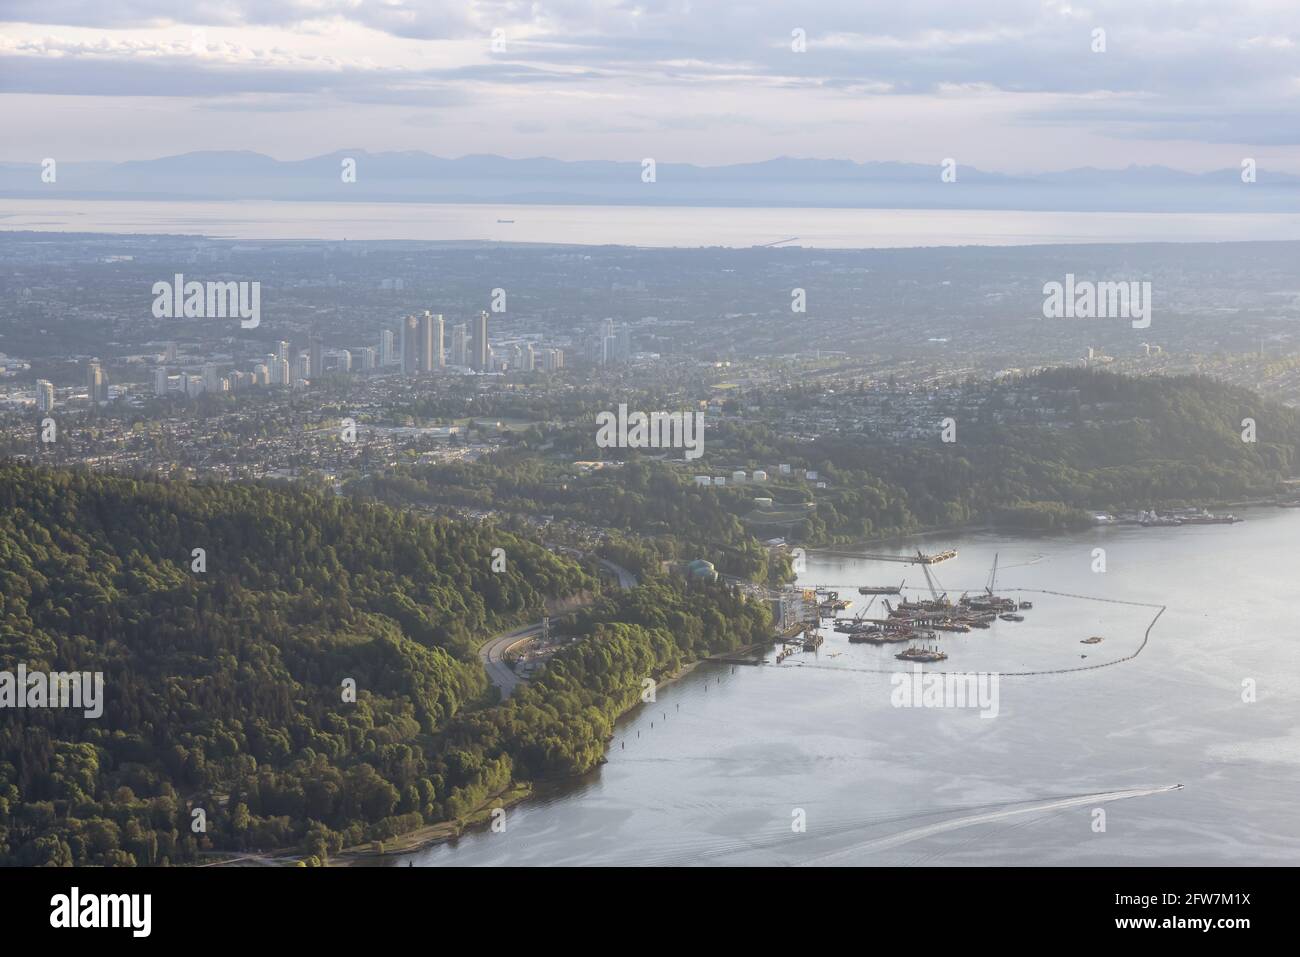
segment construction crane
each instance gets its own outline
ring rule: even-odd
[[[853,619],[855,623],[863,621],[865,618],[867,613],[875,602],[877,596],[873,596],[867,604]]]
[[[946,590],[940,593],[941,584],[937,582],[937,577],[931,572],[928,564],[922,562],[921,566],[929,589],[934,602],[938,602],[946,599]]]
[[[991,597],[994,592],[998,563],[998,553],[995,553],[994,561],[986,585],[986,593]]]
[[[779,246],[783,244],[796,241],[800,237],[792,237],[772,242],[761,244],[757,244],[752,248],[771,248]]]

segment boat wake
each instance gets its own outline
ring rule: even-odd
[[[1093,805],[1132,798],[1147,796],[1182,789],[1181,784],[1156,787],[1135,788],[1106,792],[1093,793],[968,815],[902,831],[891,835],[862,842],[797,863],[795,866],[823,866],[843,861],[848,857],[859,863],[862,855],[899,846],[927,837],[976,825],[994,823],[1028,814],[1048,812],[1079,806]]]

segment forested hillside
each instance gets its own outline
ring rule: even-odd
[[[1073,405],[1073,417],[1061,427],[996,423],[990,413],[999,408],[1007,386],[989,387],[981,417],[959,423],[956,442],[887,446],[838,437],[822,439],[803,455],[828,478],[834,491],[819,500],[817,514],[802,531],[811,541],[846,540],[923,527],[997,521],[1047,529],[1088,522],[1086,510],[1191,505],[1275,495],[1300,466],[1300,416],[1293,410],[1265,402],[1250,392],[1197,376],[1136,378],[1083,369],[1049,369],[1015,387],[1036,392],[1046,402]],[[1256,420],[1256,442],[1242,441],[1242,420]]]
[[[708,654],[737,648],[771,638],[771,617],[766,607],[746,600],[725,585],[696,584],[688,588],[678,580],[661,580],[615,596],[596,607],[580,613],[574,632],[591,637],[567,648],[550,662],[539,680],[521,688],[501,707],[468,714],[454,722],[449,737],[468,743],[488,760],[507,754],[521,776],[527,779],[581,773],[591,769],[600,759],[615,718],[639,699],[645,678],[665,676]]]
[[[187,485],[33,469],[11,464],[0,468],[0,669],[104,672],[106,706],[97,720],[63,708],[0,712],[0,842],[25,863],[45,861],[70,845],[75,859],[121,863],[129,853],[140,863],[193,858],[186,798],[203,807],[220,828],[222,815],[204,795],[219,795],[245,776],[278,768],[311,780],[317,791],[313,816],[335,825],[425,808],[432,798],[396,793],[414,738],[434,731],[488,691],[473,640],[541,610],[545,598],[594,586],[582,569],[514,536],[464,525],[415,519],[384,507],[358,505],[325,493],[235,485]],[[294,838],[292,824],[269,814],[258,842],[271,846]],[[341,686],[346,677],[356,681],[357,703],[343,705]],[[505,549],[506,571],[491,571],[491,549]],[[195,548],[205,549],[206,571],[192,571]]]
[[[660,462],[633,460],[616,469],[604,469],[574,480],[570,464],[548,461],[528,452],[508,451],[480,463],[450,462],[372,475],[355,482],[356,491],[396,504],[453,505],[532,515],[547,514],[634,534],[653,541],[654,549],[641,556],[623,553],[616,559],[642,573],[652,572],[660,559],[688,559],[707,554],[723,573],[743,578],[766,579],[768,572],[768,553],[748,532],[739,516],[751,509],[750,493],[742,489],[702,489],[686,481],[681,470]]]
[[[0,671],[98,671],[104,674],[105,704],[98,719],[70,709],[0,709],[0,864],[177,864],[197,861],[204,850],[302,849],[317,859],[364,840],[381,839],[466,812],[514,780],[588,770],[599,758],[613,720],[646,678],[705,652],[756,641],[768,627],[767,612],[720,587],[689,592],[664,584],[600,602],[583,613],[572,644],[538,683],[497,706],[475,653],[479,638],[540,612],[545,598],[596,588],[586,571],[530,542],[486,526],[421,519],[386,507],[296,488],[147,481],[2,464],[0,473]],[[493,548],[505,549],[506,571],[492,572]],[[206,571],[193,571],[195,548],[206,551]],[[344,700],[343,680],[356,681],[356,701]],[[192,829],[195,808],[205,812],[205,830]]]
[[[648,569],[661,558],[709,557],[723,573],[757,580],[768,577],[768,557],[757,540],[779,534],[801,544],[824,545],[970,523],[996,523],[1047,530],[1089,523],[1087,510],[1156,507],[1275,495],[1300,468],[1300,414],[1203,376],[1131,378],[1102,371],[1061,368],[1006,382],[971,384],[972,414],[961,414],[954,443],[941,443],[936,420],[932,439],[889,442],[867,435],[826,435],[811,441],[784,435],[764,425],[724,420],[709,425],[704,458],[692,465],[648,460],[633,450],[602,450],[590,445],[593,430],[584,424],[571,427],[579,456],[626,458],[622,466],[576,476],[568,458],[546,459],[533,452],[510,450],[480,462],[419,466],[378,473],[355,483],[360,491],[394,503],[447,504],[530,514],[544,513],[618,530],[632,536],[617,561]],[[771,475],[759,493],[755,486],[695,487],[692,473],[774,468],[775,463],[791,463],[796,475]],[[816,505],[793,522],[745,525],[756,495],[772,496],[778,506]],[[1049,425],[1006,417],[1007,408],[1032,392],[1045,407],[1071,410]],[[1242,440],[1242,419],[1256,420],[1256,442]],[[801,479],[798,469],[815,469],[826,489]]]

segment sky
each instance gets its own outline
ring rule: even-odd
[[[787,156],[936,163],[949,156],[966,165],[1011,173],[1156,164],[1197,171],[1235,167],[1248,155],[1264,168],[1300,174],[1300,1],[1102,0],[1084,5],[1052,0],[642,0],[423,0],[3,0],[0,4],[0,159],[9,161],[145,159],[204,149],[252,150],[282,159],[299,159],[345,149],[420,150],[442,156],[474,154],[724,164]]]

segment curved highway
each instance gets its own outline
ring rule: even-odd
[[[542,631],[542,622],[536,622],[493,637],[481,646],[479,652],[480,658],[491,682],[500,690],[502,699],[508,698],[516,687],[523,679],[518,676],[504,657],[509,647],[524,639],[537,636]],[[628,590],[637,586],[638,582],[636,576],[626,569],[604,559],[597,559],[598,563],[615,576],[621,589]]]
[[[500,690],[502,699],[509,697],[521,680],[503,657],[510,646],[525,638],[535,636],[541,632],[542,625],[539,621],[492,638],[480,648],[480,657],[490,680]]]

